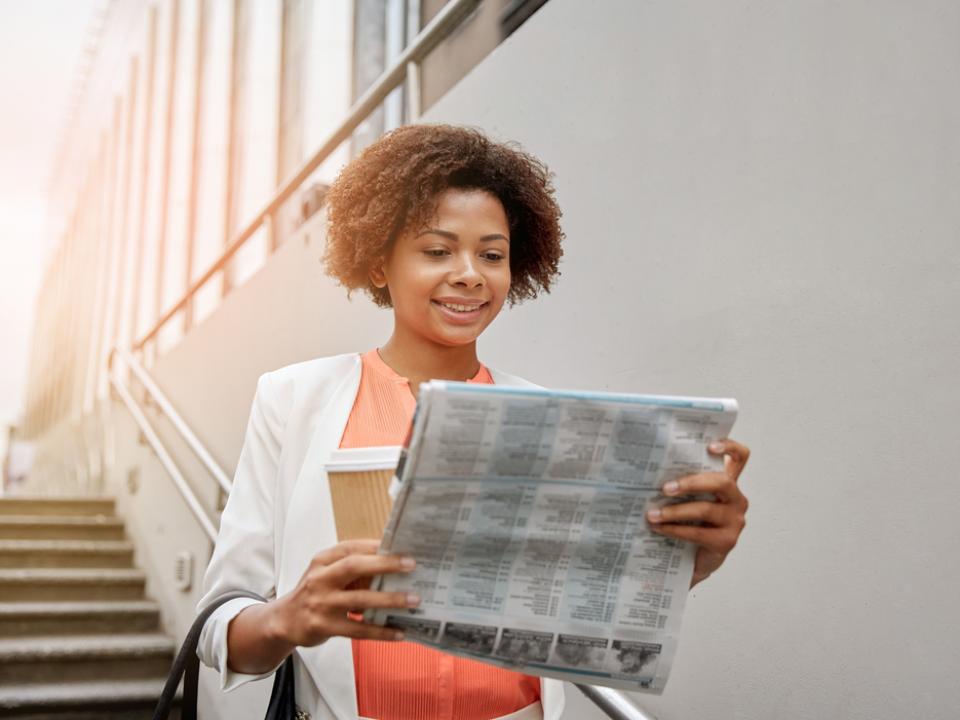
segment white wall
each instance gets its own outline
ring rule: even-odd
[[[485,359],[546,384],[634,391],[735,395],[743,408],[735,434],[756,451],[742,483],[752,502],[747,531],[725,569],[693,593],[675,670],[664,697],[643,702],[666,718],[950,718],[960,704],[954,607],[960,586],[951,558],[960,548],[960,490],[952,477],[956,408],[960,398],[960,281],[960,87],[957,83],[960,6],[953,2],[665,2],[553,0],[439,103],[426,119],[475,124],[543,156],[555,172],[568,237],[561,281],[554,295],[504,317],[483,345]]]
[[[663,718],[952,718],[960,702],[954,607],[960,584],[951,561],[960,544],[954,508],[960,507],[960,485],[953,481],[954,409],[960,402],[959,356],[960,88],[957,84],[960,7],[953,2],[667,2],[552,0],[438,104],[426,119],[474,124],[539,154],[554,169],[568,237],[561,281],[553,295],[506,313],[483,339],[481,357],[493,365],[554,386],[737,396],[743,409],[735,435],[755,449],[742,483],[752,502],[747,531],[724,569],[696,590],[688,608],[679,657],[665,695],[640,701]],[[155,366],[154,375],[227,469],[236,462],[256,375],[302,358],[372,347],[387,338],[390,316],[359,296],[351,303],[320,271],[319,219]],[[186,512],[169,490],[138,510],[171,538]],[[567,718],[597,717],[572,690]],[[147,453],[140,461],[151,482],[165,482]]]

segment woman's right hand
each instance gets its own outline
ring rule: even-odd
[[[296,587],[273,603],[273,615],[280,637],[292,646],[315,646],[334,636],[362,639],[397,641],[403,639],[403,632],[370,624],[348,617],[348,613],[362,612],[368,609],[404,609],[416,607],[421,599],[415,595],[402,593],[373,591],[369,589],[371,581],[376,575],[411,572],[416,562],[410,557],[378,554],[379,540],[354,540],[342,542],[315,555]]]

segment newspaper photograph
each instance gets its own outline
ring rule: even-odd
[[[391,492],[395,499],[380,551],[411,555],[418,563],[412,574],[377,577],[373,589],[418,593],[422,600],[417,609],[368,611],[367,620],[403,630],[408,640],[530,674],[636,691],[663,692],[673,659],[693,568],[695,546],[650,532],[644,515],[651,506],[678,501],[660,493],[665,482],[696,472],[722,469],[722,459],[707,454],[708,443],[728,436],[738,412],[735,400],[565,391],[434,381],[422,385],[412,431],[402,455]]]

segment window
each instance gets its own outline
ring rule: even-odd
[[[534,14],[548,0],[485,0],[466,16],[457,28],[429,54],[420,65],[418,112],[430,107],[507,37]],[[356,0],[354,15],[354,49],[353,100],[359,98],[400,54],[405,46],[444,8],[449,0]],[[352,147],[353,155],[385,132],[413,119],[404,89],[399,87],[354,133]]]
[[[254,0],[237,0],[234,24],[232,127],[229,183],[228,242],[232,242],[243,228],[270,199],[275,191],[277,171],[277,79],[279,72],[279,33],[280,13],[275,5]],[[229,276],[232,284],[240,284],[263,264],[268,251],[266,228],[261,228],[232,259]]]
[[[277,180],[278,186],[294,173],[304,159],[303,133],[305,109],[305,67],[308,50],[311,4],[305,0],[282,0],[282,26],[279,113],[279,170]]]
[[[198,140],[197,176],[194,180],[197,206],[194,219],[194,239],[191,283],[209,268],[222,253],[228,241],[226,234],[227,168],[229,126],[231,57],[231,35],[233,20],[231,5],[220,0],[203,0],[202,70],[200,74],[200,110]],[[194,298],[193,321],[198,322],[208,315],[218,304],[222,288],[219,278],[207,283]]]

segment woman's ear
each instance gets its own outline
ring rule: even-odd
[[[387,286],[387,282],[386,275],[384,271],[384,263],[383,259],[379,259],[368,269],[368,275],[372,284],[377,288],[382,289]]]

